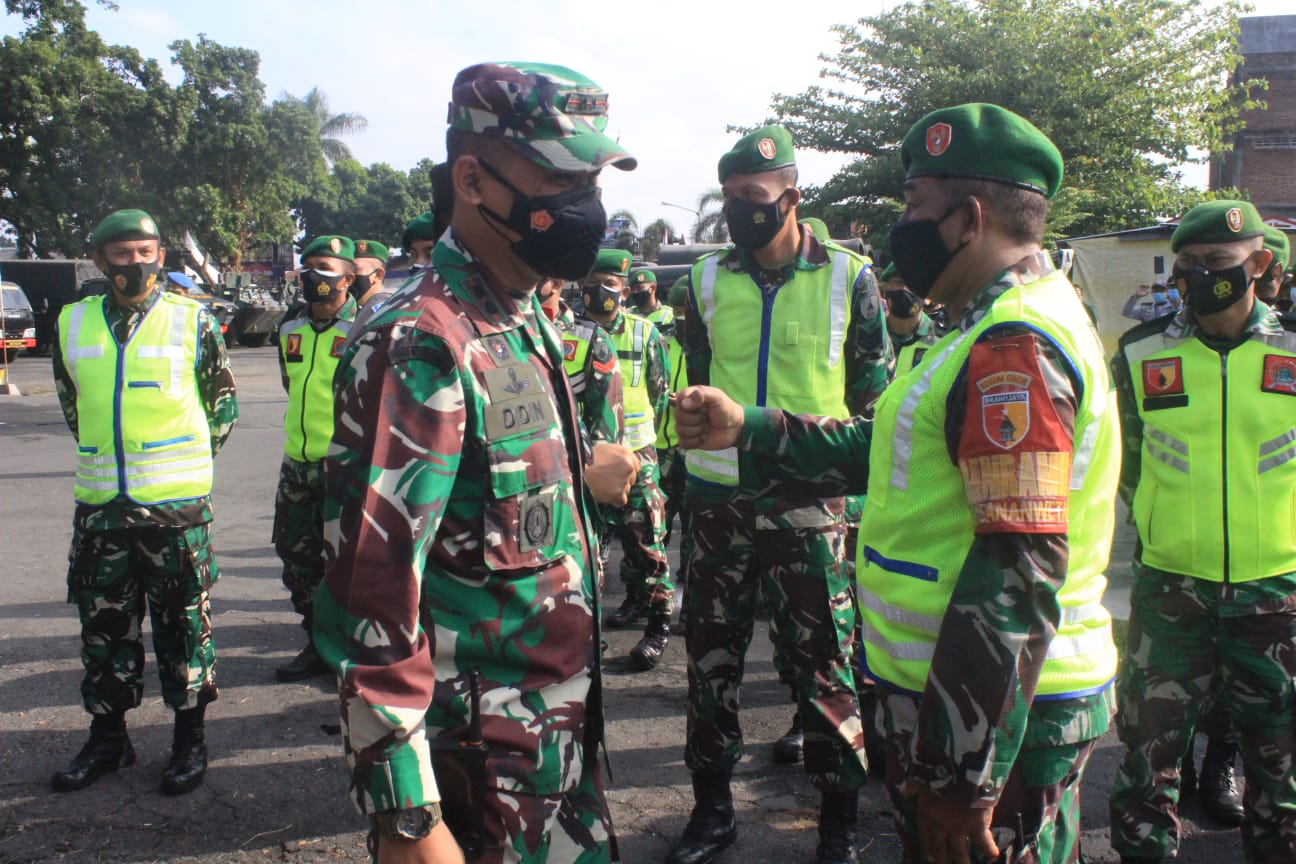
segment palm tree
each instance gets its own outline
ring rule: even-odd
[[[657,219],[645,228],[641,240],[641,246],[643,257],[648,260],[656,260],[658,249],[672,237],[676,234],[674,227],[664,219]]]
[[[360,114],[353,112],[331,113],[327,95],[317,87],[313,87],[304,97],[299,100],[289,94],[284,93],[284,98],[302,103],[316,119],[320,150],[329,165],[352,157],[351,151],[337,136],[357,134],[366,131],[368,123],[367,118]]]
[[[721,243],[728,242],[729,236],[723,210],[724,191],[717,187],[704,193],[698,198],[697,205],[698,218],[693,230],[693,240],[697,243]]]
[[[638,230],[637,219],[630,211],[622,209],[613,212],[608,218],[609,226],[617,225],[618,221],[622,223],[617,229],[610,243],[613,248],[623,249],[633,252],[638,252]]]

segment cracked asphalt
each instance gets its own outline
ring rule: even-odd
[[[222,574],[212,596],[221,698],[207,711],[211,767],[201,788],[180,798],[161,795],[160,780],[170,747],[171,713],[162,703],[149,656],[143,705],[127,717],[138,763],[81,791],[60,796],[49,791],[49,776],[81,747],[89,723],[79,703],[80,669],[75,611],[64,602],[74,452],[55,397],[47,358],[19,357],[9,374],[27,396],[0,396],[0,862],[183,862],[187,864],[367,861],[362,834],[367,825],[348,802],[331,679],[287,685],[274,681],[273,668],[295,655],[302,642],[270,543],[273,498],[282,443],[283,398],[273,348],[235,348],[232,352],[242,419],[217,461],[214,542]],[[631,630],[607,633],[608,738],[613,773],[607,784],[623,862],[660,862],[687,819],[693,801],[682,754],[686,690],[683,639],[673,637],[664,662],[650,673],[631,673],[624,658],[640,634]],[[740,838],[719,863],[813,861],[818,797],[799,767],[773,764],[769,746],[787,726],[792,712],[786,689],[777,684],[765,627],[759,626],[749,655],[741,708],[748,752],[734,775]],[[1107,841],[1105,800],[1120,753],[1112,735],[1101,742],[1084,784],[1084,852],[1089,862],[1115,861]],[[861,861],[898,861],[898,846],[882,786],[870,780],[861,803]],[[1203,824],[1195,801],[1187,803],[1182,863],[1241,860],[1238,832]],[[1123,533],[1113,557],[1113,582],[1127,581],[1131,539]],[[605,603],[620,603],[620,587],[612,578]]]

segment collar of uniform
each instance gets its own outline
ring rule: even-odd
[[[1056,269],[1048,252],[1039,251],[1023,258],[1000,273],[970,299],[963,309],[958,322],[959,329],[966,333],[985,315],[996,299],[1011,288],[1037,281]]]
[[[575,315],[572,309],[565,301],[560,298],[559,303],[558,311],[553,323],[568,327],[572,326],[575,322]]]
[[[1239,344],[1254,335],[1269,336],[1280,336],[1284,331],[1278,312],[1256,297],[1253,306],[1244,325],[1242,337],[1234,343],[1224,343],[1209,337],[1201,331],[1189,308],[1185,305],[1176,315],[1172,323],[1164,333],[1173,338],[1183,338],[1197,336],[1210,347],[1218,349],[1227,347],[1231,344]]]
[[[799,225],[800,237],[800,244],[796,260],[776,270],[763,270],[749,251],[732,244],[722,255],[719,264],[734,272],[743,272],[757,276],[767,276],[775,273],[785,282],[791,279],[795,270],[816,270],[829,263],[830,257],[827,250],[806,225]]]
[[[443,280],[450,292],[460,299],[472,303],[481,313],[481,319],[475,323],[481,333],[496,333],[524,327],[520,298],[500,286],[493,284],[485,268],[475,260],[469,252],[457,242],[452,229],[447,229],[432,251],[432,267],[437,277]]]

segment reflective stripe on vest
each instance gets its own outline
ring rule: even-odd
[[[634,451],[653,444],[656,437],[654,411],[644,374],[645,356],[650,322],[638,316],[623,312],[624,324],[620,332],[609,334],[617,352],[623,384],[623,397],[625,425],[623,443]]]
[[[333,388],[334,376],[352,326],[352,321],[336,320],[325,331],[316,332],[308,316],[287,323],[280,333],[280,349],[289,381],[288,404],[284,418],[285,438],[284,453],[290,458],[300,462],[314,462],[324,459],[332,439],[335,398]],[[287,362],[289,346],[297,346],[297,362]]]
[[[1223,356],[1194,335],[1170,329],[1121,346],[1129,369],[1134,401],[1143,425],[1140,474],[1131,510],[1141,541],[1141,562],[1155,568],[1214,582],[1244,582],[1296,572],[1296,411],[1296,334],[1257,330]]]
[[[814,270],[797,270],[792,280],[767,295],[747,273],[735,273],[719,268],[720,252],[703,257],[694,267],[694,299],[705,326],[711,351],[710,382],[740,403],[845,419],[849,413],[845,405],[846,369],[842,361],[850,316],[850,294],[857,278],[868,263],[841,247],[827,246],[832,265]],[[686,469],[694,479],[724,486],[739,485],[739,458],[735,447],[717,451],[688,451],[685,456]],[[719,303],[727,304],[720,330],[716,328],[715,316]],[[757,351],[751,351],[752,332],[759,333]]]
[[[945,426],[949,393],[959,382],[973,344],[989,328],[1002,325],[1026,326],[1054,345],[1083,381],[1075,422],[1075,458],[1069,467],[1055,463],[1057,471],[1070,471],[1055,480],[1068,483],[1068,574],[1057,596],[1062,620],[1048,651],[1037,689],[1038,698],[1057,698],[1102,690],[1115,674],[1116,655],[1108,614],[1101,603],[1114,520],[1114,499],[1120,464],[1119,437],[1114,390],[1110,387],[1101,346],[1092,327],[1078,327],[1071,322],[1088,321],[1070,284],[1056,270],[1036,282],[1006,290],[970,331],[948,333],[909,371],[897,377],[877,403],[870,468],[872,478],[860,528],[861,541],[856,565],[865,661],[870,675],[901,689],[919,693],[925,688],[934,649],[955,583],[975,537],[975,520],[964,476],[948,455]],[[979,405],[970,405],[965,422],[979,422]],[[1075,469],[1080,460],[1088,467],[1082,474]]]
[[[124,346],[119,345],[107,321],[103,297],[95,297],[64,308],[59,321],[60,350],[75,386],[78,421],[76,499],[85,504],[103,505],[122,495],[139,504],[148,505],[203,497],[210,494],[213,468],[208,422],[197,387],[196,369],[199,357],[201,304],[164,292],[153,303]]]

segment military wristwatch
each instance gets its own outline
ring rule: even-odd
[[[369,815],[377,834],[381,837],[396,839],[417,840],[426,838],[432,830],[442,819],[441,807],[438,802],[422,806],[399,810],[375,812]]]

